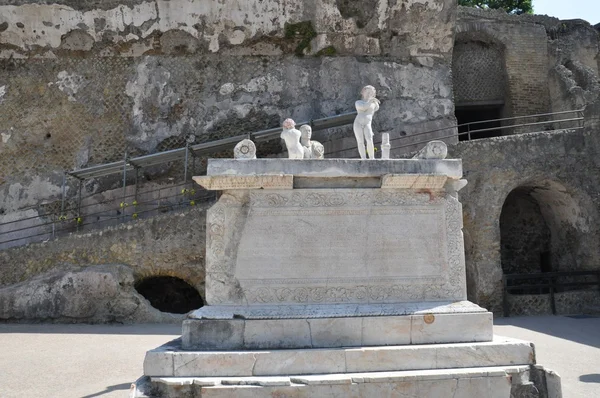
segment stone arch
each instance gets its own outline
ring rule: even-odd
[[[455,107],[455,114],[459,124],[483,120],[499,119],[510,115],[508,96],[508,82],[506,64],[505,45],[499,38],[477,25],[466,24],[457,28],[454,45],[452,66]],[[469,138],[484,138],[502,135],[502,129],[477,133]],[[493,128],[502,126],[500,122],[495,122],[477,125],[477,128]],[[461,136],[460,139],[467,139],[467,136]],[[458,130],[464,132],[467,128]]]
[[[475,302],[498,314],[502,313],[503,292],[502,277],[504,273],[502,265],[500,221],[503,207],[511,192],[521,189],[532,191],[536,201],[541,203],[540,210],[548,227],[560,231],[551,238],[551,245],[558,249],[552,255],[553,269],[559,271],[573,269],[596,269],[600,263],[600,253],[596,244],[600,237],[598,225],[598,211],[592,199],[584,190],[545,173],[524,173],[520,177],[500,183],[496,178],[492,185],[487,177],[483,180],[472,179],[469,184],[480,185],[477,190],[481,206],[469,206],[478,200],[471,200],[464,204],[464,212],[465,252],[468,296],[470,300]],[[561,241],[569,242],[567,246],[560,246]]]
[[[505,197],[498,225],[500,232],[500,263],[504,274],[587,270],[597,268],[598,254],[597,245],[596,210],[590,197],[579,190],[552,178],[537,178],[524,181],[511,187]],[[546,289],[531,289],[525,288],[511,292],[505,299],[511,315],[530,315],[551,313],[552,309],[550,291]],[[558,313],[570,313],[583,311],[587,304],[600,302],[596,288],[566,287],[555,291],[555,308]],[[563,282],[573,282],[581,279],[577,277],[563,278]],[[513,285],[530,284],[531,280],[515,281]]]
[[[137,292],[147,299],[153,307],[163,312],[183,314],[199,308],[203,306],[204,302],[198,290],[183,279],[174,276],[158,275],[152,275],[137,280],[134,286]]]
[[[501,213],[498,217],[501,240],[503,235],[502,228],[503,212],[510,211],[510,207],[527,201],[530,207],[536,214],[521,212],[525,217],[529,217],[529,227],[536,226],[531,224],[536,223],[539,228],[546,231],[537,231],[545,235],[532,238],[542,245],[537,250],[547,250],[549,263],[546,270],[558,271],[581,270],[596,266],[597,256],[597,248],[590,245],[584,237],[593,233],[593,225],[596,217],[593,204],[587,196],[575,188],[554,179],[546,178],[539,178],[524,181],[510,189],[509,193],[505,195]],[[531,268],[531,272],[543,272],[541,265]],[[520,271],[516,264],[508,263],[509,269]],[[505,236],[511,231],[504,231]],[[515,218],[509,222],[515,223]],[[528,272],[526,268],[520,270]],[[507,220],[506,213],[503,218]]]

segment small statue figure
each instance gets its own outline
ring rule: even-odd
[[[362,100],[359,100],[354,103],[358,113],[355,119],[353,127],[357,143],[358,149],[361,159],[366,159],[365,150],[365,140],[367,143],[367,152],[370,159],[374,159],[374,149],[373,138],[374,134],[371,125],[374,113],[378,111],[380,102],[376,97],[376,91],[373,86],[367,85],[361,91]]]
[[[281,134],[281,137],[285,142],[287,148],[288,154],[289,159],[303,159],[304,155],[304,150],[300,142],[301,134],[299,130],[295,129],[295,123],[293,119],[288,118],[284,120],[283,125],[282,123],[283,130]]]
[[[390,157],[390,151],[391,147],[389,139],[389,133],[382,133],[382,141],[381,148],[382,152],[381,159],[389,159]]]
[[[300,127],[301,137],[301,143],[304,149],[304,159],[324,159],[324,146],[320,142],[316,141],[311,141],[312,129],[310,125],[303,125]]]

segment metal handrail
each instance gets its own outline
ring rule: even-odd
[[[508,295],[510,291],[529,289],[542,289],[546,288],[549,290],[551,311],[553,315],[556,315],[556,309],[555,296],[557,288],[570,287],[576,287],[597,286],[600,290],[600,270],[585,270],[583,271],[568,271],[546,272],[523,274],[505,274],[502,276],[503,294],[503,315],[507,318],[510,314],[510,310],[508,300]],[[560,282],[556,281],[557,278],[566,277],[577,277],[579,276],[594,276],[598,279],[595,281],[568,282]],[[509,285],[509,282],[523,280],[528,282],[527,284]],[[528,281],[535,280],[533,283]]]
[[[430,130],[409,135],[391,138],[390,143],[397,141],[412,139],[419,136],[431,134],[437,132],[456,129],[457,132],[447,135],[434,138],[440,140],[483,132],[506,129],[563,122],[572,121],[584,121],[583,113],[583,109],[578,110],[562,111],[556,112],[521,116],[464,123]],[[534,122],[511,125],[500,126],[489,128],[477,129],[459,133],[458,130],[461,127],[470,127],[471,125],[529,118],[568,114],[575,113],[582,116],[574,118],[553,120],[549,120],[541,122]],[[411,142],[407,144],[394,147],[391,149],[396,149],[408,147],[429,142],[432,139],[426,139],[421,141]],[[329,155],[351,150],[356,149],[356,145],[326,153]],[[570,129],[580,129],[584,127],[574,127]]]
[[[124,160],[71,171],[64,174],[77,178],[79,182],[79,190],[78,203],[76,207],[65,208],[66,199],[63,180],[63,199],[61,210],[1,223],[0,227],[43,217],[52,219],[52,221],[0,232],[1,235],[49,226],[53,225],[53,231],[29,236],[24,236],[6,241],[0,242],[2,244],[44,235],[55,235],[54,224],[62,225],[66,214],[76,214],[76,218],[83,217],[88,219],[92,217],[115,211],[115,209],[108,209],[82,215],[82,210],[92,207],[96,207],[113,202],[115,203],[155,192],[177,188],[191,183],[187,178],[187,163],[188,155],[194,157],[215,152],[220,150],[233,148],[240,141],[248,137],[257,142],[268,141],[279,137],[281,130],[280,126],[255,132],[247,133],[214,141],[189,145],[185,147],[148,155],[129,158],[125,155]],[[556,112],[471,122],[427,131],[391,139],[390,141],[405,140],[432,133],[450,129],[454,130],[452,134],[435,138],[444,139],[468,135],[490,131],[554,123],[584,121],[583,116],[579,117],[528,123],[471,130],[464,132],[457,132],[459,127],[495,122],[559,115],[574,113],[578,115],[583,115],[583,110],[572,110]],[[166,162],[177,161],[186,159],[184,182],[142,192],[137,192],[137,171],[141,168]],[[95,203],[91,203],[81,206],[82,201],[97,194],[90,195],[85,198],[81,198],[81,190],[82,182],[87,178],[95,177],[123,172],[123,194],[120,199],[115,198]],[[315,131],[352,124],[357,113],[351,112],[340,115],[312,120],[297,124],[310,124]],[[131,171],[136,171],[136,193],[125,195],[126,180],[125,176]],[[101,222],[119,219],[126,220],[130,215],[125,215],[125,209],[134,207],[119,208],[124,213],[101,220],[76,224],[77,228]],[[396,149],[429,142],[430,138],[394,147]],[[156,202],[155,198],[135,204],[138,208]],[[355,149],[356,145],[348,148],[330,152],[328,154],[336,153]],[[152,209],[135,211],[136,215],[156,210],[161,206]],[[159,198],[157,200],[165,200],[179,195]],[[583,126],[569,128],[574,130],[583,128]]]

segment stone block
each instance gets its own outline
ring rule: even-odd
[[[311,343],[311,347],[317,347],[324,348],[333,347],[354,346],[361,345],[363,324],[364,318],[327,318],[307,319],[309,327]]]
[[[428,369],[466,368],[503,366],[512,374],[520,371],[519,366],[534,364],[533,348],[530,343],[518,340],[498,337],[494,341],[477,343],[439,344],[349,348],[224,351],[184,351],[172,344],[161,347],[147,353],[144,368],[147,376],[162,377],[174,376],[179,377],[247,377],[347,373],[372,372],[417,371]],[[410,375],[403,372],[403,377]],[[430,376],[436,372],[429,372]]]
[[[341,373],[346,372],[345,355],[345,351],[339,349],[335,350],[329,349],[312,349],[310,350],[276,350],[268,352],[260,352],[256,354],[256,362],[252,370],[252,374],[256,376],[287,375],[318,374],[323,373]]]
[[[160,350],[151,350],[146,353],[144,360],[143,367],[144,371],[144,375],[149,376],[174,376],[173,367],[173,356],[172,352],[168,352]]]
[[[287,320],[250,320],[246,321],[243,335],[243,346],[238,346],[238,348],[244,347],[265,349],[274,348],[284,349],[287,348],[312,348],[310,327],[307,321],[295,319],[289,319]]]
[[[435,349],[424,346],[409,346],[405,347],[397,346],[391,346],[387,347],[375,347],[352,349],[346,350],[346,367],[348,372],[383,372],[395,370],[432,369],[436,367],[436,354]]]
[[[411,344],[422,344],[443,343],[477,341],[490,341],[493,337],[493,317],[491,313],[479,314],[431,314],[415,315],[412,316],[411,338]],[[467,330],[464,325],[471,325]]]
[[[243,320],[187,320],[182,323],[182,344],[185,349],[208,350],[233,350],[243,346],[245,321]]]
[[[223,190],[254,189],[293,189],[293,175],[279,175],[265,175],[243,176],[230,175],[210,176],[199,176],[193,177],[194,181],[203,187],[208,190]]]
[[[303,189],[299,190],[253,190],[246,196],[226,194],[208,211],[206,296],[208,305],[282,305],[354,303],[358,304],[397,303],[423,301],[458,301],[466,299],[466,289],[462,232],[462,214],[460,204],[456,198],[444,193],[438,195],[403,189]],[[371,239],[365,244],[365,236],[379,236],[383,239]]]
[[[411,317],[385,316],[387,317],[367,317],[363,318],[362,327],[362,345],[367,346],[402,345],[411,343],[410,334],[411,326],[412,322]]]
[[[458,179],[462,177],[462,163],[460,159],[390,159],[385,161],[375,160],[347,159],[264,159],[246,160],[242,162],[232,159],[211,159],[208,166],[207,176],[224,175],[251,176],[258,175],[292,175],[296,177],[371,177],[376,176],[380,177],[387,174],[419,174],[444,175],[450,178]]]
[[[186,377],[202,375],[211,377],[214,376],[247,376],[252,375],[252,368],[255,362],[254,356],[245,352],[225,352],[221,353],[201,352],[177,352],[173,354],[173,375],[177,377]]]

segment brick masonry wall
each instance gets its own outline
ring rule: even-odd
[[[455,40],[462,39],[481,40],[499,44],[504,48],[505,66],[508,86],[505,110],[506,116],[519,116],[547,112],[550,108],[548,85],[548,41],[545,26],[525,19],[520,19],[500,13],[484,13],[461,7],[458,14]]]

